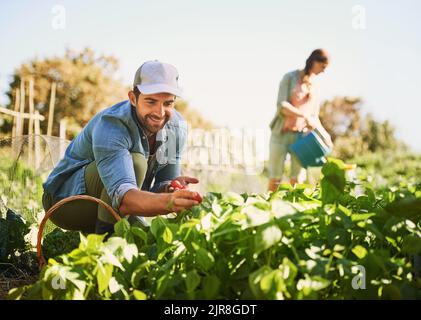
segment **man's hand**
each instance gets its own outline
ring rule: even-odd
[[[128,215],[150,216],[165,215],[174,212],[178,213],[193,206],[197,205],[202,201],[198,196],[198,192],[183,189],[174,191],[173,193],[154,193],[135,189],[131,189],[125,193],[121,201],[120,207],[119,209],[121,214]]]
[[[178,213],[182,211],[190,208],[194,206],[199,204],[199,202],[197,198],[197,192],[191,191],[189,190],[183,189],[181,190],[177,190],[173,192],[170,196],[170,199],[167,205],[168,214],[169,213],[174,212]]]
[[[186,189],[190,183],[195,184],[196,184],[200,181],[197,179],[192,177],[184,176],[180,176],[172,180],[175,181],[177,181]],[[170,184],[166,186],[166,192],[174,192],[175,190],[174,186],[173,188]]]

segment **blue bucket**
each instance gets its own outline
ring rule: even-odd
[[[294,143],[289,146],[289,150],[292,154],[296,156],[299,161],[304,168],[311,167],[318,167],[323,165],[326,161],[326,156],[332,151],[326,144],[321,137],[315,130],[308,133],[304,133],[299,135]]]

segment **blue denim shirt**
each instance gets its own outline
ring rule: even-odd
[[[135,108],[126,100],[97,113],[70,144],[67,148],[64,156],[50,174],[47,180],[43,185],[44,190],[53,196],[56,201],[74,195],[86,193],[85,176],[85,168],[91,161],[96,161],[97,169],[106,190],[112,201],[112,207],[119,212],[120,203],[124,194],[131,189],[138,189],[132,159],[130,153],[140,153],[147,160],[150,154],[148,139],[137,117]],[[187,134],[187,124],[175,109],[171,118],[157,134],[157,142],[156,161],[153,168],[148,168],[153,178],[146,177],[141,190],[156,192],[160,187],[181,174],[181,155],[186,142]]]

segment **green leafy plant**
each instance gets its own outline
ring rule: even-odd
[[[156,217],[150,227],[131,225],[124,219],[116,224],[114,235],[105,241],[103,236],[95,235],[81,236],[79,247],[71,252],[50,260],[35,284],[10,291],[9,299],[50,299],[345,299],[390,298],[421,299],[421,280],[416,275],[413,261],[421,252],[421,233],[419,203],[421,194],[420,185],[402,185],[377,192],[367,186],[362,193],[355,192],[356,182],[345,181],[344,166],[340,160],[330,159],[323,169],[321,188],[315,188],[305,185],[290,186],[282,183],[276,192],[259,194],[208,193],[201,204],[179,214],[176,218]],[[356,288],[354,283],[360,268],[364,269],[365,289]]]
[[[47,259],[56,257],[64,253],[68,253],[79,246],[80,240],[79,232],[71,231],[65,231],[59,228],[56,228],[51,232],[47,234],[44,238],[42,248],[44,256]]]
[[[8,262],[12,261],[17,254],[21,254],[29,248],[28,244],[25,240],[25,237],[28,233],[30,229],[29,226],[23,218],[18,214],[11,209],[7,209],[6,216],[5,218],[0,218],[0,262]]]

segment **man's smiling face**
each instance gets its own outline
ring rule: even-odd
[[[129,98],[132,105],[136,107],[136,113],[139,120],[147,130],[151,133],[156,133],[163,128],[166,123],[170,120],[174,108],[175,100],[175,95],[168,93],[147,94],[138,94],[133,91],[129,91]]]

